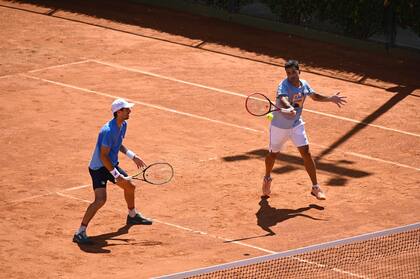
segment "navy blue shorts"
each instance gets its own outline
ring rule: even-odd
[[[93,187],[94,189],[99,188],[106,188],[107,182],[108,181],[110,181],[115,184],[115,179],[112,175],[105,167],[102,167],[96,170],[93,170],[89,168],[89,172],[91,176],[92,180]],[[128,176],[126,172],[118,166],[114,166],[124,177]]]

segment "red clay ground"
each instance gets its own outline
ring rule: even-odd
[[[56,11],[53,17],[40,14],[50,12],[52,8],[0,0],[0,62],[0,114],[2,118],[0,142],[2,157],[0,204],[2,210],[0,235],[1,251],[0,276],[6,278],[146,278],[315,244],[419,221],[420,133],[418,108],[420,85],[412,71],[419,70],[417,58],[404,59],[314,42],[315,47],[309,50],[300,38],[288,38],[287,45],[294,45],[293,52],[283,52],[286,46],[272,46],[272,54],[245,47],[251,40],[254,44],[266,36],[268,32],[253,30],[252,35],[235,36],[235,43],[212,41],[202,47],[213,51],[187,47],[200,41],[186,22],[196,17],[139,5],[138,17],[147,20],[149,13],[163,21],[175,20],[153,30],[150,25],[133,25],[62,10]],[[317,68],[315,58],[309,63],[301,62],[310,72],[303,72],[301,76],[322,93],[332,94],[340,90],[348,99],[349,104],[340,110],[332,105],[307,101],[304,116],[314,156],[318,156],[319,179],[328,194],[328,201],[318,202],[309,195],[310,183],[295,149],[290,144],[276,164],[272,196],[267,203],[260,203],[260,185],[264,167],[263,157],[267,147],[267,120],[250,117],[243,108],[244,98],[230,93],[249,94],[257,90],[273,96],[278,82],[284,75],[283,68],[254,60],[281,62],[298,52],[305,53],[305,57],[322,57],[325,64]],[[121,191],[110,185],[108,202],[93,220],[88,232],[98,243],[90,247],[79,247],[70,241],[92,194],[87,168],[99,129],[110,117],[110,104],[117,95],[137,102],[130,119],[125,144],[138,153],[148,162],[163,160],[173,163],[176,173],[174,180],[164,188],[140,184],[137,197],[138,208],[146,215],[155,219],[155,224],[147,227],[124,227],[126,211]],[[238,35],[239,26],[204,19],[216,38],[222,38],[225,31]],[[75,20],[104,25],[146,36],[139,36],[82,23]],[[135,166],[125,158],[120,158],[123,166],[131,173]],[[370,86],[341,79],[357,80],[362,75]],[[181,33],[169,32],[171,24],[181,26]],[[399,70],[390,74],[389,65],[394,65]],[[276,234],[269,237],[263,228],[272,230]],[[312,218],[293,214],[298,210]],[[309,208],[312,203],[325,209]],[[235,55],[217,54],[214,50]]]

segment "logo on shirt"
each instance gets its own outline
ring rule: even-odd
[[[301,108],[303,104],[304,96],[301,92],[298,93],[293,95],[292,97],[292,101],[291,105],[296,108]]]

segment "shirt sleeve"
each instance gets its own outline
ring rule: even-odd
[[[305,89],[305,95],[311,95],[315,92],[309,84],[309,83],[305,81],[304,85]]]
[[[285,82],[281,82],[278,87],[277,92],[277,97],[284,96],[288,97],[288,90],[287,86]]]

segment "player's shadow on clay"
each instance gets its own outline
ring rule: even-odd
[[[309,215],[302,213],[313,209],[320,210],[324,210],[324,207],[314,204],[310,204],[309,206],[296,209],[277,208],[270,206],[269,202],[267,197],[262,197],[259,203],[260,207],[256,214],[257,220],[257,225],[269,234],[266,235],[276,235],[270,228],[280,223],[292,218],[301,217],[308,218],[314,220],[324,220],[322,219],[313,217]]]
[[[89,253],[111,253],[111,250],[107,247],[126,245],[130,245],[153,246],[160,245],[163,243],[159,241],[150,241],[146,240],[138,241],[136,239],[120,237],[128,233],[132,225],[125,225],[117,230],[118,231],[98,235],[90,237],[91,243],[89,244],[78,244],[79,248],[83,251]]]
[[[112,251],[104,247],[107,247],[121,245],[130,245],[130,241],[133,239],[125,238],[120,238],[118,237],[128,233],[130,228],[133,225],[126,225],[121,227],[116,231],[112,232],[89,237],[92,243],[84,244],[77,244],[82,251],[90,253],[109,253]],[[112,243],[109,242],[112,241]]]
[[[323,220],[325,219],[316,218],[309,215],[302,213],[313,209],[320,210],[324,210],[324,207],[314,204],[310,204],[309,206],[296,209],[277,208],[270,206],[268,201],[268,197],[262,197],[259,203],[260,207],[256,214],[257,220],[257,225],[267,232],[267,234],[226,241],[224,242],[230,242],[246,240],[250,239],[275,235],[276,233],[272,231],[271,227],[275,226],[280,223],[292,218],[298,217],[302,217],[307,218],[314,220]]]

